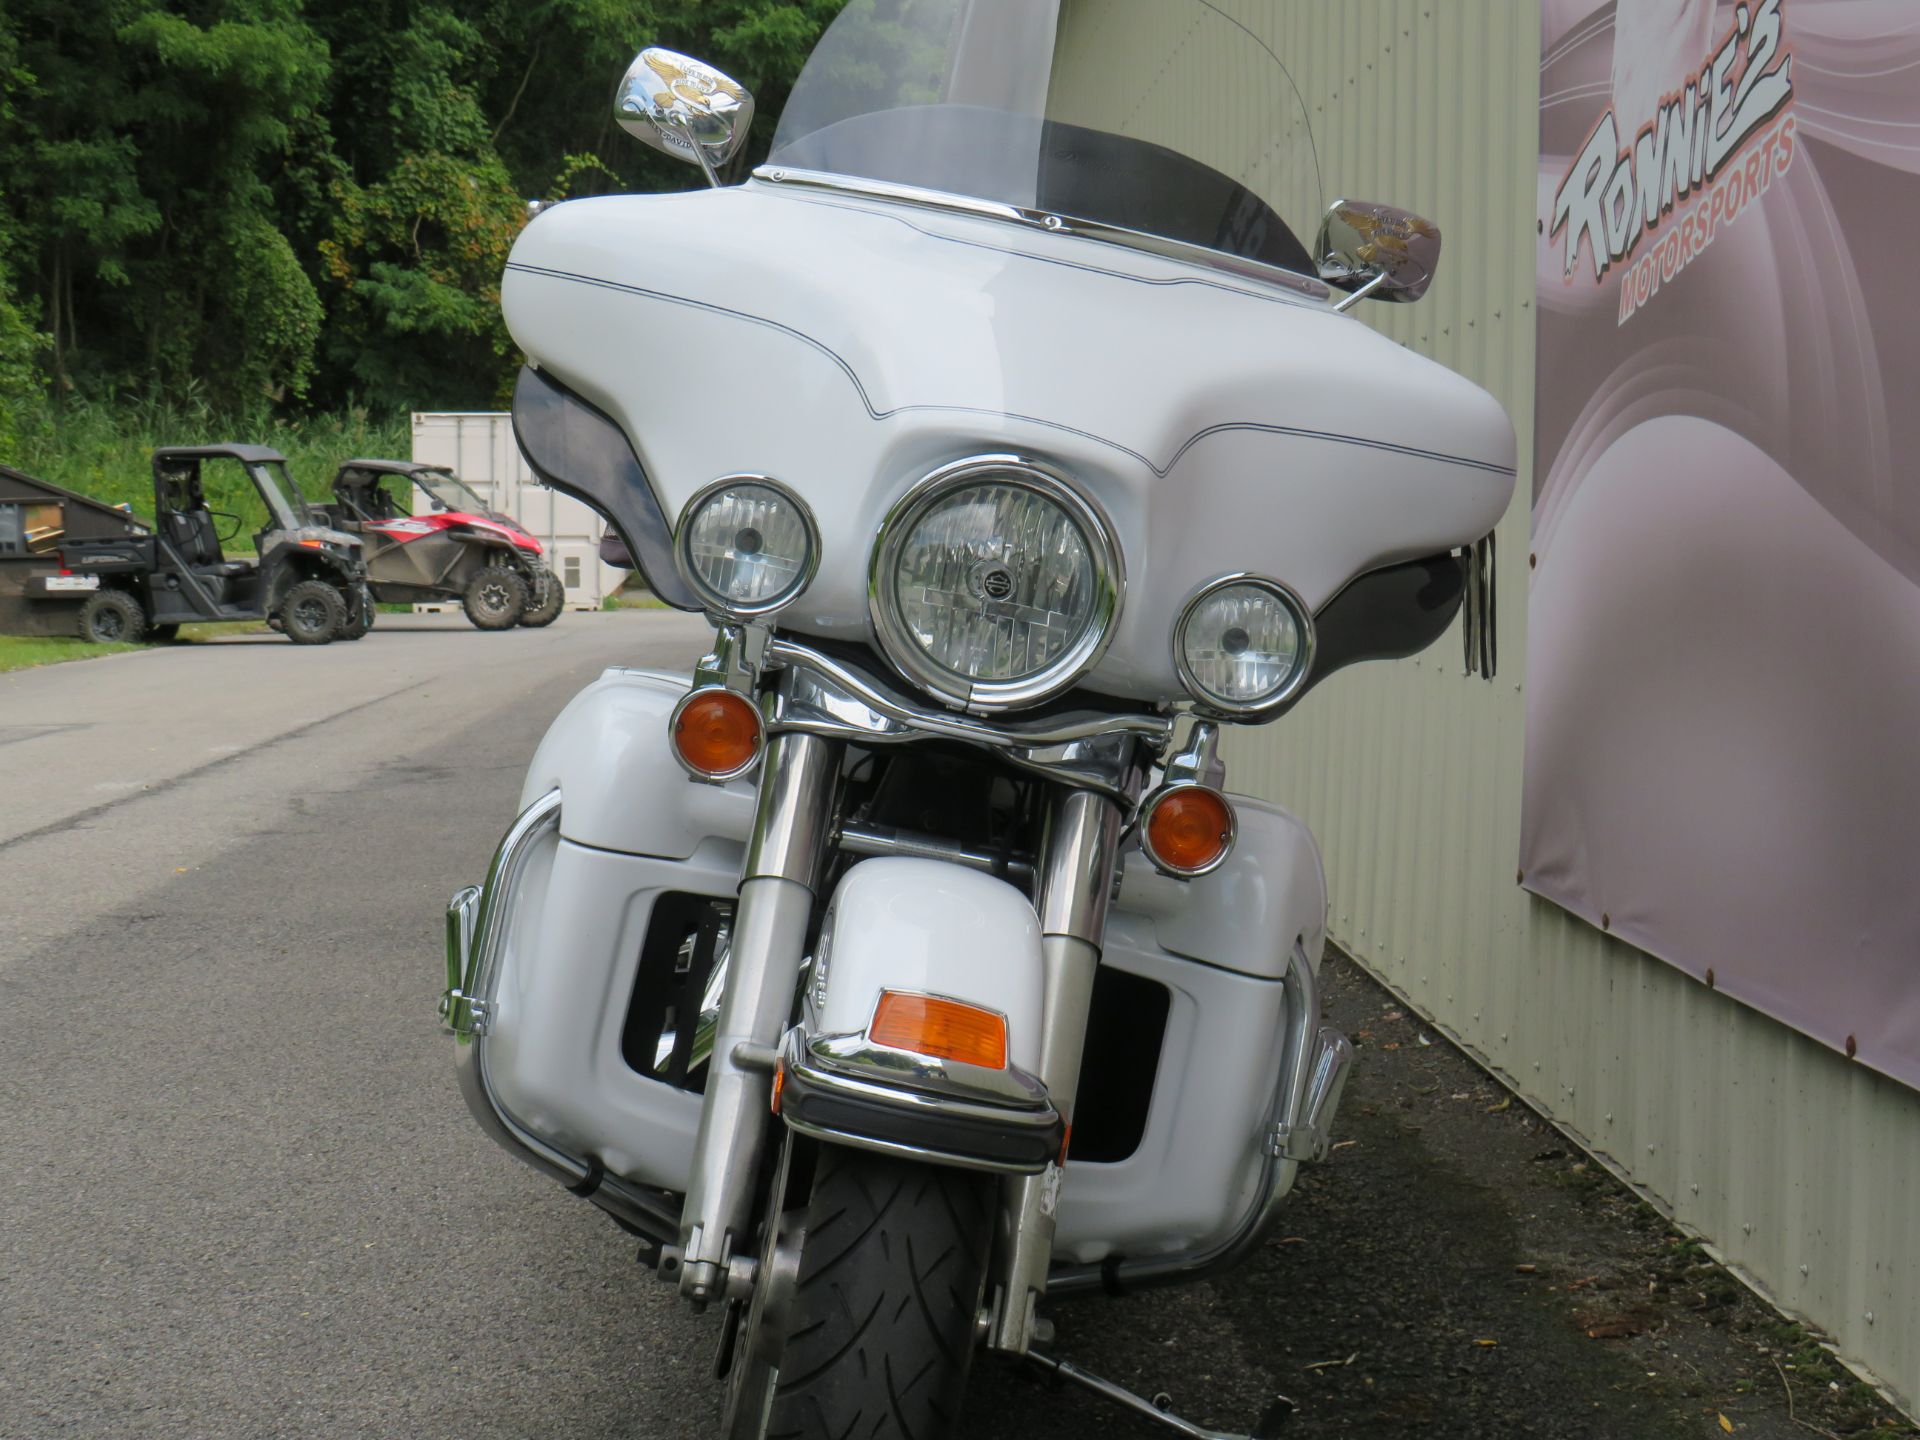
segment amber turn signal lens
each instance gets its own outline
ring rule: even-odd
[[[1223,860],[1232,845],[1234,822],[1230,803],[1218,792],[1202,785],[1183,785],[1164,791],[1152,800],[1143,830],[1143,841],[1149,858],[1161,869],[1183,876],[1205,873]]]
[[[1007,1066],[1007,1037],[1005,1017],[997,1013],[944,998],[883,990],[867,1034],[875,1043],[920,1054],[1002,1070]]]
[[[697,691],[682,702],[672,726],[672,742],[681,761],[696,774],[711,777],[731,776],[745,769],[755,758],[761,746],[762,730],[759,713],[749,698],[727,689]]]

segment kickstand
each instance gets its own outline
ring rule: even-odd
[[[1029,1350],[1024,1358],[1054,1379],[1070,1381],[1142,1417],[1154,1421],[1188,1440],[1263,1440],[1292,1408],[1291,1402],[1284,1400],[1270,1411],[1258,1428],[1264,1434],[1248,1435],[1206,1429],[1159,1407],[1147,1399],[1115,1383],[1097,1376],[1067,1361]]]

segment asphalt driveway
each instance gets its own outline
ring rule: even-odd
[[[705,1437],[717,1424],[713,1317],[692,1317],[634,1261],[634,1246],[598,1214],[494,1149],[463,1112],[437,1021],[440,909],[452,888],[479,876],[513,809],[521,773],[540,731],[576,688],[608,663],[688,665],[705,636],[697,620],[634,612],[564,618],[552,631],[481,635],[461,622],[390,617],[362,643],[300,651],[275,636],[0,675],[0,1437]],[[1791,1436],[1887,1423],[1810,1342],[1775,1320],[1357,972],[1331,963],[1330,1003],[1362,1047],[1335,1157],[1304,1180],[1281,1231],[1242,1273],[1185,1290],[1082,1301],[1060,1309],[1060,1352],[1217,1425],[1246,1428],[1282,1394],[1299,1406],[1283,1435],[1712,1436]],[[1082,1396],[989,1364],[976,1372],[969,1436],[1104,1437],[1157,1433]]]

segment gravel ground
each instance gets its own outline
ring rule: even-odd
[[[1190,1288],[1060,1305],[1058,1353],[1148,1396],[1162,1392],[1185,1418],[1240,1433],[1265,1415],[1281,1436],[1588,1437],[1627,1440],[1690,1436],[1920,1435],[1835,1363],[1813,1337],[1775,1314],[1354,965],[1336,956],[1324,968],[1327,1007],[1359,1047],[1328,1163],[1305,1169],[1272,1238],[1240,1272]],[[970,1434],[1026,1437],[1151,1436],[1158,1429],[1075,1390],[1059,1391],[1017,1372],[979,1371]]]

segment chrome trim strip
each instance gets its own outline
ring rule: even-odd
[[[789,1036],[782,1059],[791,1085],[796,1080],[817,1093],[882,1104],[901,1110],[911,1124],[912,1115],[936,1116],[991,1127],[1008,1134],[1042,1135],[1060,1125],[1061,1116],[1043,1097],[1039,1106],[965,1100],[850,1075],[822,1061],[797,1027]],[[838,1130],[800,1120],[784,1107],[780,1119],[796,1132],[829,1142],[956,1167],[999,1174],[1026,1175],[1046,1168],[1046,1163],[1033,1167],[984,1159],[978,1156],[891,1141],[853,1131]]]
[[[1329,301],[1332,289],[1319,279],[1205,247],[1123,227],[933,189],[812,170],[762,164],[752,172],[753,178],[770,183],[824,190],[1016,224],[1029,229],[1094,241],[1216,270],[1243,279],[1272,284],[1314,300]]]
[[[1171,633],[1172,658],[1177,674],[1202,713],[1214,718],[1243,721],[1266,720],[1277,716],[1302,694],[1311,671],[1317,642],[1312,612],[1291,586],[1270,577],[1240,571],[1211,580],[1196,590],[1182,606]],[[1245,585],[1267,591],[1291,612],[1300,633],[1300,649],[1293,672],[1278,690],[1258,701],[1239,703],[1224,701],[1202,689],[1184,655],[1184,630],[1200,604],[1218,591],[1237,585]]]
[[[1019,1112],[1052,1111],[1047,1091],[1037,1078],[1013,1064],[995,1070],[877,1043],[863,1032],[812,1036],[805,1042],[805,1057],[810,1069],[825,1068],[856,1082],[864,1081],[891,1091],[912,1092],[965,1107],[984,1105],[996,1116],[1004,1106]]]
[[[1284,984],[1287,989],[1288,1015],[1283,1056],[1263,1148],[1262,1174],[1255,1201],[1226,1240],[1207,1250],[1056,1268],[1047,1280],[1049,1296],[1085,1293],[1119,1284],[1147,1285],[1188,1280],[1233,1267],[1260,1243],[1290,1190],[1302,1158],[1321,1158],[1329,1144],[1329,1131],[1352,1057],[1352,1046],[1336,1029],[1321,1025],[1317,976],[1302,947],[1294,946]],[[1313,1137],[1310,1147],[1297,1144],[1295,1137]]]
[[[449,967],[463,975],[464,983],[448,997],[447,1016],[456,1033],[456,1074],[461,1094],[478,1125],[502,1148],[651,1239],[669,1243],[677,1234],[678,1208],[666,1195],[604,1173],[597,1160],[578,1158],[547,1143],[517,1121],[498,1099],[487,1072],[485,1018],[517,885],[537,842],[558,830],[561,796],[557,789],[537,799],[516,821],[496,851],[484,888],[468,887],[457,894],[448,914]],[[466,947],[462,955],[452,952],[455,945]]]
[[[1097,664],[1111,642],[1123,605],[1126,584],[1125,559],[1113,527],[1099,506],[1062,472],[1027,456],[995,453],[971,456],[939,467],[913,484],[882,520],[870,557],[869,612],[882,651],[906,677],[937,697],[975,713],[991,713],[1036,704],[1060,693]],[[969,488],[1000,484],[1035,494],[1063,511],[1086,540],[1095,590],[1085,631],[1062,656],[1034,674],[1010,680],[984,680],[960,675],[934,662],[914,639],[902,617],[895,578],[898,553],[913,524],[945,498]]]

